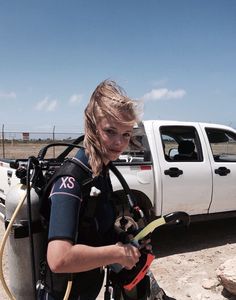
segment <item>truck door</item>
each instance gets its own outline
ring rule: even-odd
[[[212,200],[209,211],[211,213],[213,213],[236,210],[236,132],[232,129],[228,127],[217,128],[216,126],[212,125],[203,126],[203,134],[205,134],[207,142],[209,148],[211,167],[212,165],[213,187],[213,193]]]
[[[158,126],[155,130],[159,149],[163,149],[159,154],[159,166],[161,170],[161,175],[162,183],[161,187],[162,191],[162,215],[171,212],[181,210],[193,215],[207,213],[210,204],[212,193],[212,175],[208,156],[205,147],[202,146],[202,141],[203,137],[198,124],[194,123],[195,125],[191,126],[181,125],[168,125]]]

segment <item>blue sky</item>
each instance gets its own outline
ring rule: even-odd
[[[98,83],[107,78],[115,79],[124,89],[130,97],[144,100],[144,119],[167,119],[221,123],[236,127],[236,0],[118,0],[39,0],[0,0],[0,125],[4,124],[5,130],[40,131],[49,131],[55,126],[58,132],[81,132],[83,128],[83,111],[92,92]]]

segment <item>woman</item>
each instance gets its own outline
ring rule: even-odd
[[[117,236],[114,230],[115,215],[114,206],[109,197],[112,191],[108,170],[108,165],[110,161],[116,160],[127,147],[131,138],[133,126],[138,120],[135,103],[126,96],[122,89],[113,82],[107,80],[98,85],[93,93],[85,111],[85,134],[84,145],[85,149],[78,152],[75,159],[81,162],[91,175],[89,188],[90,192],[84,192],[81,182],[76,182],[73,177],[63,177],[58,179],[54,185],[50,196],[51,202],[51,210],[47,256],[49,266],[53,273],[75,273],[72,286],[71,299],[90,300],[96,299],[103,283],[103,266],[117,263],[128,269],[132,269],[139,260],[140,254],[139,249],[129,244],[124,244],[116,240]],[[84,216],[88,207],[89,202],[93,207],[93,215],[85,220]]]

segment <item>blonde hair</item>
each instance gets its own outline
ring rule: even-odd
[[[87,154],[89,158],[89,163],[92,169],[94,177],[96,176],[101,172],[103,164],[103,160],[102,158],[106,151],[101,143],[99,138],[97,134],[97,125],[100,120],[104,117],[113,119],[118,122],[125,125],[133,125],[138,122],[138,118],[135,101],[134,101],[127,97],[123,89],[119,86],[113,81],[109,80],[105,80],[98,85],[93,93],[87,106],[85,110],[84,121],[84,127],[85,133],[84,144]]]

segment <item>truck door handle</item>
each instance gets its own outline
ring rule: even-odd
[[[164,170],[164,174],[167,175],[169,175],[171,177],[177,177],[183,174],[183,171],[175,167],[172,167],[167,170]]]
[[[217,169],[215,169],[215,174],[217,174],[221,176],[225,176],[230,173],[230,169],[229,169],[225,167],[220,167]]]

